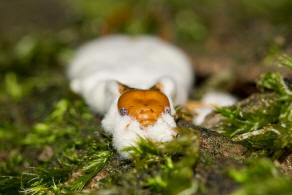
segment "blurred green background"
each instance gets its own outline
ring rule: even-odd
[[[203,83],[209,87],[222,87],[226,90],[231,91],[241,97],[245,97],[254,91],[253,81],[262,71],[272,69],[271,65],[277,55],[283,53],[291,53],[292,16],[291,12],[292,2],[288,0],[273,1],[269,0],[240,0],[236,1],[228,0],[219,1],[213,0],[137,0],[103,0],[95,1],[69,0],[63,1],[49,0],[45,1],[27,0],[22,1],[13,0],[0,2],[0,52],[1,81],[7,72],[12,72],[21,77],[31,76],[44,69],[61,70],[64,66],[72,53],[73,49],[85,41],[104,35],[114,33],[122,33],[134,35],[141,34],[151,34],[156,35],[181,47],[187,52],[192,60],[196,70],[198,84]],[[237,88],[242,85],[242,92]]]

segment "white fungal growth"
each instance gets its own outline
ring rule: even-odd
[[[148,138],[154,141],[161,141],[163,142],[172,140],[176,134],[173,130],[176,125],[173,118],[175,111],[172,104],[185,104],[193,82],[194,76],[192,68],[189,60],[181,50],[157,38],[146,36],[131,37],[118,35],[106,37],[92,41],[86,44],[78,50],[75,57],[68,68],[68,75],[72,90],[81,95],[89,106],[93,111],[101,114],[105,114],[102,124],[106,132],[113,135],[113,144],[123,157],[127,158],[130,155],[121,151],[127,146],[135,145],[139,136],[143,138]],[[161,87],[161,91],[168,97],[171,109],[171,113],[162,113],[154,125],[141,129],[139,122],[132,117],[128,116],[121,116],[117,107],[118,98],[120,97],[119,82],[132,88],[143,89],[148,89],[158,83]]]
[[[207,115],[211,113],[213,111],[214,107],[218,106],[219,107],[230,106],[236,103],[237,101],[237,99],[233,96],[229,94],[221,92],[218,92],[212,91],[207,93],[203,96],[203,97],[201,101],[204,106],[203,106],[199,108],[195,109],[195,113],[198,115],[193,118],[193,122],[197,125],[199,125],[203,123]]]
[[[107,133],[113,136],[113,145],[119,152],[123,158],[128,158],[129,154],[123,151],[124,147],[135,146],[137,141],[140,137],[142,138],[151,139],[152,141],[163,142],[171,141],[176,135],[176,133],[173,129],[177,126],[171,114],[162,114],[155,124],[146,128],[147,129],[141,127],[138,121],[134,119],[129,116],[121,116],[116,106],[117,102],[117,98],[112,105],[102,121],[102,125]]]
[[[114,97],[118,96],[118,91],[112,83],[118,81],[130,87],[140,89],[148,89],[156,83],[161,82],[165,93],[171,97],[175,104],[184,104],[186,101],[193,82],[194,76],[192,68],[188,59],[181,50],[155,37],[145,36],[132,37],[119,35],[114,35],[101,38],[90,42],[86,44],[77,51],[76,56],[71,63],[68,69],[68,73],[72,90],[82,95],[91,108],[96,112],[102,114],[106,113]]]

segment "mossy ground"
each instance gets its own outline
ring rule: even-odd
[[[291,95],[291,72],[287,67],[291,67],[291,57],[282,57],[279,62],[287,68],[274,66],[278,55],[285,53],[291,56],[292,40],[291,16],[292,4],[290,0],[268,1],[218,1],[212,0],[200,1],[184,0],[158,1],[150,0],[144,1],[84,0],[65,1],[61,4],[52,0],[42,4],[27,0],[25,5],[19,5],[30,17],[36,13],[30,10],[39,10],[37,14],[44,20],[38,23],[24,20],[16,25],[10,24],[7,18],[0,26],[0,194],[57,194],[72,193],[175,194],[179,192],[183,194],[288,194],[291,190]],[[92,114],[81,98],[70,91],[65,74],[65,67],[73,54],[76,46],[92,38],[116,32],[135,35],[144,33],[157,35],[182,47],[194,61],[197,79],[191,98],[199,98],[202,92],[211,89],[225,90],[245,99],[235,107],[217,110],[222,114],[209,118],[208,129],[194,126],[178,117],[180,135],[177,140],[164,144],[158,144],[142,139],[138,148],[129,148],[133,153],[133,160],[122,160],[111,145],[111,138],[103,134],[99,116]],[[11,4],[2,2],[0,4],[9,8],[1,13],[5,17],[17,22],[22,17],[16,2],[11,0]],[[52,6],[52,14],[46,15],[44,10]],[[260,77],[260,73],[277,70],[281,73],[267,73]],[[259,88],[255,88],[257,79]]]

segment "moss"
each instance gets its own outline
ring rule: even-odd
[[[147,170],[148,174],[144,176],[145,180],[142,183],[142,185],[148,187],[154,192],[160,192],[164,194],[176,194],[183,191],[196,192],[198,187],[198,184],[194,177],[194,172],[193,168],[198,158],[199,140],[199,134],[191,129],[184,129],[178,129],[179,137],[175,140],[171,142],[157,145],[150,141],[141,141],[138,148],[130,148],[128,149],[131,153],[137,173],[141,173]]]
[[[245,145],[254,149],[263,149],[271,152],[277,156],[286,149],[291,150],[292,138],[291,134],[292,122],[291,114],[292,98],[292,89],[290,84],[278,73],[264,73],[258,82],[259,88],[263,91],[269,91],[269,93],[253,96],[237,105],[229,108],[218,108],[217,110],[224,118],[219,127],[219,132],[229,137],[234,141],[244,143]],[[292,59],[286,56],[280,58],[279,64],[291,68]]]
[[[82,191],[90,183],[91,179],[95,177],[100,173],[105,172],[105,177],[99,186],[98,190],[114,190],[116,186],[124,190],[140,192],[147,191],[151,192],[170,193],[180,192],[185,190],[193,192],[198,190],[198,184],[194,177],[193,165],[197,162],[199,141],[198,134],[190,129],[181,129],[180,137],[175,141],[167,143],[156,143],[146,140],[141,140],[139,147],[127,149],[132,151],[132,163],[123,160],[115,161],[117,155],[110,145],[110,138],[103,135],[101,129],[97,132],[97,125],[99,121],[89,112],[85,104],[73,96],[74,101],[71,99],[61,99],[49,115],[41,122],[34,125],[32,131],[26,134],[18,145],[19,147],[23,147],[35,152],[40,156],[34,156],[34,163],[28,160],[27,151],[22,154],[17,153],[9,158],[12,159],[2,165],[0,170],[3,175],[0,179],[0,188],[3,193],[8,192],[17,192],[22,191],[31,194],[67,193],[71,192]],[[125,164],[128,171],[124,173],[123,163]],[[46,155],[48,148],[51,153],[50,155]],[[34,168],[27,168],[33,164],[35,164]],[[180,178],[181,183],[177,183],[177,178]]]
[[[228,194],[238,187],[238,184],[231,179],[230,178],[227,173],[230,168],[237,168],[242,167],[247,156],[247,149],[240,144],[233,142],[225,137],[214,131],[193,125],[189,122],[181,120],[177,122],[179,126],[194,129],[192,130],[200,132],[200,147],[199,152],[200,156],[195,168],[195,173],[200,185],[200,190],[197,192],[200,194]]]
[[[254,159],[249,161],[246,167],[239,170],[230,170],[229,173],[232,178],[239,183],[243,185],[241,188],[233,192],[232,195],[254,195],[265,194],[269,195],[276,194],[280,194],[287,195],[291,193],[292,187],[291,185],[292,179],[281,174],[270,160],[265,158],[263,159]]]

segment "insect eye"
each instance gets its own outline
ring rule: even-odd
[[[125,108],[121,108],[120,111],[121,116],[129,115],[128,114],[128,110]]]
[[[164,110],[166,112],[164,113],[171,114],[171,110],[169,106],[166,106]]]

